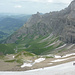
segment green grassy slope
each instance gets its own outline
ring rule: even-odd
[[[19,37],[15,44],[0,44],[0,52],[3,52],[4,54],[10,54],[11,53],[12,54],[12,53],[18,53],[18,52],[21,52],[22,50],[36,54],[36,55],[47,54],[50,53],[55,50],[55,49],[61,46],[64,44],[63,42],[59,41],[59,37],[55,37],[53,34],[51,37],[50,35],[46,35],[46,36],[39,36],[38,38],[34,39],[34,37],[30,39],[30,38],[25,37],[25,38]],[[50,36],[50,37],[49,36]]]
[[[15,50],[15,44],[0,44],[0,52],[4,54],[10,54],[15,53],[14,48]]]

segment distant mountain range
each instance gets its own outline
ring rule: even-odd
[[[1,41],[8,37],[9,36],[18,29],[22,26],[23,26],[24,22],[25,24],[27,20],[30,16],[31,15],[1,15],[0,18],[0,31],[3,33],[0,33],[0,41]],[[4,33],[6,34],[1,34]]]

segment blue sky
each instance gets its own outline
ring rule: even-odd
[[[0,0],[0,13],[11,13],[24,14],[33,14],[37,12],[37,11],[41,13],[47,13],[51,11],[58,11],[68,6],[72,0]]]

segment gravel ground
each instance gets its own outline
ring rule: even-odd
[[[75,61],[71,61],[73,62],[66,63],[59,65],[51,67],[43,68],[32,70],[28,71],[14,72],[0,72],[0,75],[75,75],[75,65],[72,64],[75,62]]]

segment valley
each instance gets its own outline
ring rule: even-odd
[[[49,67],[58,65],[74,61],[75,59],[75,14],[74,16],[75,10],[75,0],[73,0],[70,4],[69,6],[62,10],[58,11],[51,12],[43,14],[42,14],[38,12],[36,14],[28,15],[24,16],[26,15],[7,16],[4,18],[0,18],[1,19],[0,22],[0,71],[24,71],[36,69],[40,68],[44,69],[45,67]]]
[[[7,14],[0,14],[1,15],[0,18],[0,42],[1,42],[11,35],[12,34],[22,26],[24,25],[22,24],[25,24],[28,19],[31,15],[19,15],[9,14],[11,15]]]

